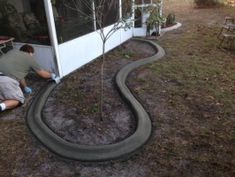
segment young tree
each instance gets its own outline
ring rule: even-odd
[[[132,20],[130,20],[132,11],[133,0],[123,0],[121,5],[118,0],[66,0],[63,1],[64,5],[71,10],[75,11],[79,13],[83,20],[93,22],[93,30],[99,33],[99,35],[102,41],[102,53],[101,76],[100,80],[101,84],[100,92],[101,90],[100,97],[100,119],[103,120],[103,111],[104,89],[104,71],[106,44],[107,42],[114,33],[121,29],[129,29],[132,25]],[[122,14],[128,14],[122,11],[129,11],[129,16],[125,16]],[[111,27],[107,31],[107,26]]]

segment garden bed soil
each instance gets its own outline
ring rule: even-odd
[[[103,83],[104,81],[103,96],[103,116],[101,121],[100,114],[100,94],[101,90],[100,83],[101,77],[100,75],[102,59],[101,58],[83,67],[82,68],[66,77],[52,93],[48,100],[43,113],[45,123],[58,135],[68,141],[74,143],[90,145],[107,144],[111,144],[122,140],[134,133],[136,126],[135,119],[126,103],[122,101],[115,85],[114,80],[116,73],[124,66],[132,61],[144,58],[153,55],[157,52],[152,46],[147,43],[134,40],[129,40],[119,47],[107,54],[104,64],[104,76]]]

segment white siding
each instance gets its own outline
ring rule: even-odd
[[[63,75],[64,76],[75,70],[80,67],[101,55],[102,55],[102,41],[98,32],[93,32],[86,35],[82,36],[78,38],[64,43],[59,45],[59,58]],[[132,30],[130,29],[126,31],[122,29],[119,29],[121,30],[115,32],[109,39],[106,43],[106,52],[116,47],[122,43],[123,42],[131,38],[132,36]],[[110,31],[111,26],[108,27],[104,29],[107,31]]]

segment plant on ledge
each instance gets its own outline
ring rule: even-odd
[[[160,14],[160,8],[157,4],[157,6],[151,6],[147,8],[148,13],[149,11],[149,16],[146,21],[147,29],[147,35],[150,35],[150,30],[156,29],[156,35],[160,35],[160,26],[165,23],[166,19]]]
[[[166,18],[165,24],[164,22],[161,27],[164,28],[172,26],[176,24],[176,18],[174,13],[169,13]]]

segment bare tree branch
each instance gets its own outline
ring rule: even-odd
[[[69,9],[77,12],[85,19],[89,19],[93,21],[95,27],[94,28],[98,33],[102,41],[102,54],[101,75],[101,84],[100,105],[100,120],[103,120],[103,106],[104,92],[103,93],[104,86],[104,71],[105,53],[106,43],[114,33],[120,29],[126,29],[130,27],[130,24],[120,16],[119,11],[121,7],[119,5],[119,1],[117,0],[73,0],[69,1],[65,1],[64,6]],[[111,28],[107,30],[106,25],[109,25],[110,21],[109,20],[111,19],[112,24]],[[134,0],[126,0],[130,2],[132,6],[133,1]],[[89,14],[83,9],[85,8],[91,13]],[[118,5],[118,8],[115,7]],[[114,16],[110,16],[110,14],[112,15]],[[96,26],[98,27],[96,30]],[[68,3],[71,2],[70,4]]]

